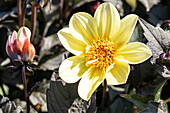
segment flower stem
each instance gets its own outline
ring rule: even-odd
[[[31,23],[31,34],[32,32],[31,38],[31,42],[33,42],[35,34],[36,23],[37,13],[37,9],[35,5],[32,5],[32,10]]]
[[[67,12],[69,8],[69,6],[70,0],[67,0],[64,12],[64,22],[67,17]]]
[[[25,98],[27,106],[27,112],[25,113],[30,113],[30,105],[28,92],[27,87],[26,77],[25,72],[25,66],[26,68],[25,64],[23,64],[22,69],[22,78],[24,86]]]
[[[103,94],[101,103],[100,107],[101,105],[101,108],[104,108],[105,98],[107,88],[107,84],[106,79],[102,82],[104,82],[103,90]]]
[[[24,26],[25,24],[25,16],[26,10],[27,0],[24,0],[24,3],[22,11],[22,15],[21,22],[21,26]]]
[[[20,28],[21,26],[21,0],[17,0],[17,8],[18,20],[18,24]]]
[[[50,0],[50,9],[51,11],[52,0]]]

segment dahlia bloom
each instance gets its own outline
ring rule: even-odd
[[[6,51],[8,55],[12,60],[17,59],[19,59],[23,61],[32,61],[35,55],[35,50],[34,46],[30,43],[30,38],[31,34],[30,30],[26,27],[21,27],[18,32],[18,33],[15,31],[14,30],[11,37],[11,34],[8,38],[6,45]]]
[[[74,83],[80,80],[78,87],[78,93],[81,98],[85,100],[88,100],[101,83],[106,79],[108,85],[117,85],[126,83],[130,70],[129,64],[137,64],[142,62],[148,59],[152,54],[149,48],[144,44],[139,42],[135,42],[127,44],[135,27],[138,18],[139,17],[133,14],[128,15],[121,20],[119,14],[113,4],[107,3],[103,3],[97,8],[93,18],[89,13],[81,12],[74,14],[71,18],[69,24],[69,28],[65,28],[61,29],[58,33],[59,38],[61,42],[65,48],[76,56],[70,57],[63,61],[59,68],[59,75],[65,82],[70,83]]]

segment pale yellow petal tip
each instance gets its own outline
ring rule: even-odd
[[[128,14],[130,15],[134,17],[134,18],[138,18],[138,15],[134,14]]]
[[[148,49],[149,53],[148,51],[149,57],[149,59],[152,55],[152,52],[148,46],[147,46],[149,50]]]
[[[146,44],[139,42],[132,42],[134,43],[130,43],[125,46],[123,46],[125,47],[121,49],[119,53],[120,57],[117,57],[119,61],[120,60],[126,62],[130,64],[138,64],[143,62],[150,58],[152,55],[152,53],[150,49]],[[121,55],[123,56],[121,59]],[[128,53],[128,54],[125,53],[129,52]]]
[[[62,28],[62,29],[58,31],[57,35],[60,40],[60,43],[63,37],[64,39],[63,35],[66,34],[70,33],[70,31],[68,27],[64,27],[66,28]],[[63,43],[63,45],[64,45],[64,44]]]
[[[67,32],[68,34],[69,30],[66,26],[66,28],[62,28],[62,29],[58,31],[57,35],[63,34],[60,32]]]
[[[106,3],[101,3],[103,4],[99,5],[98,9],[100,7],[107,7],[108,4],[111,8],[112,7],[116,9],[116,8],[113,4],[109,2],[104,2]]]
[[[145,45],[147,49],[147,51],[146,49],[148,56],[146,59],[146,60],[150,58],[152,56],[152,52],[148,46],[146,44],[142,43],[144,47]]]
[[[84,99],[83,100],[87,101],[91,98],[89,97],[82,97],[79,93],[80,98]]]
[[[84,90],[79,91],[81,90],[78,89],[78,93],[81,99],[86,100],[84,101],[88,101],[89,100],[91,96],[83,95],[81,95],[85,93],[86,92],[80,92]]]
[[[137,21],[139,17],[137,16],[139,15],[134,14],[130,14],[126,16],[130,18],[133,20]]]

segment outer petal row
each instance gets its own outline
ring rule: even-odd
[[[106,76],[107,84],[110,85],[117,85],[121,84],[126,83],[130,70],[130,67],[128,63],[121,61],[119,61],[115,60],[115,63],[113,68],[107,73],[106,72]]]
[[[22,60],[26,61],[31,60],[32,61],[35,55],[35,48],[34,47],[30,42],[28,38],[26,38],[26,39],[23,46],[22,51]]]
[[[151,57],[152,53],[150,49],[144,44],[139,42],[132,42],[134,43],[130,43],[124,46],[117,51],[117,55],[116,59],[118,59],[126,62],[132,64],[137,64],[142,62],[146,60],[150,57]]]
[[[90,67],[86,67],[85,64],[85,60],[84,56],[74,56],[69,58],[65,60],[64,60],[60,66],[59,71],[59,75],[62,79],[68,83],[73,83],[77,82],[80,78],[82,78],[79,83],[78,90],[79,96],[85,100],[88,100],[91,96],[92,94],[103,81],[105,79],[105,75],[104,71],[99,68]]]
[[[81,12],[74,14],[71,18],[69,23],[69,27],[71,32],[74,37],[82,41],[87,44],[90,44],[93,40],[94,39],[98,38],[97,29],[96,23],[93,17],[87,13]]]
[[[120,18],[119,14],[117,10],[114,6],[115,5],[113,5],[109,3],[104,3],[100,5],[97,9],[94,15],[94,17],[97,23],[97,28],[99,36],[99,38],[111,38],[119,31],[120,25]]]
[[[10,56],[12,58],[14,58],[13,51],[13,50],[10,44],[12,43],[10,43],[11,37],[12,36],[9,36],[6,44],[6,51],[9,57]]]
[[[137,15],[131,14],[129,15],[128,15],[121,20],[121,25],[119,26],[121,26],[118,33],[114,36],[111,37],[113,42],[117,45],[118,48],[121,47],[126,44],[129,40],[132,34],[136,24],[138,17]]]
[[[113,68],[107,73],[105,73],[102,69],[98,68],[91,67],[89,68],[85,66],[85,63],[84,56],[73,56],[75,57],[71,57],[63,61],[59,69],[59,74],[62,79],[68,83],[73,83],[77,82],[80,78],[82,78],[79,83],[78,90],[79,96],[85,100],[88,100],[91,96],[93,93],[103,81],[105,79],[105,75],[106,75],[107,83],[110,85],[116,85],[125,83],[128,77],[130,70],[130,69],[129,65],[125,62],[121,61],[115,61],[115,64]]]
[[[69,59],[64,60],[60,66],[59,71],[59,75],[62,79],[68,83],[74,83],[78,81],[83,75],[84,74],[88,73],[88,69],[90,69],[85,66],[85,60],[84,56],[75,56],[71,57],[67,58]]]
[[[60,40],[62,44],[67,50],[76,55],[79,55],[83,53],[84,51],[85,53],[85,49],[87,45],[83,42],[73,37],[71,33],[69,28],[64,28],[58,32],[58,35]]]
[[[17,33],[15,30],[12,34],[12,36],[9,36],[6,44],[6,51],[8,55],[9,56],[13,59],[18,59],[16,58],[21,59],[21,56],[19,55],[21,52],[22,48],[20,47],[18,42],[17,41]]]
[[[78,92],[80,97],[85,100],[89,100],[89,99],[93,93],[103,81],[105,78],[105,73],[102,69],[98,68],[95,68],[91,67],[91,71],[90,71],[89,75],[83,76],[79,83],[78,88]]]

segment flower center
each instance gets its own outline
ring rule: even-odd
[[[96,67],[98,67],[105,70],[110,66],[114,64],[115,50],[115,44],[113,42],[106,39],[100,39],[96,41],[97,40],[93,40],[92,44],[91,45],[91,47],[90,45],[88,49],[87,47],[87,51],[85,57],[86,55],[86,64],[87,66],[92,65]]]

